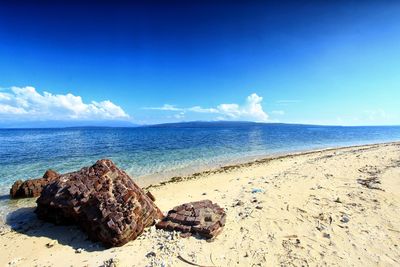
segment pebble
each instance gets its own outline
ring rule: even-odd
[[[232,204],[232,207],[241,206],[245,205],[244,204],[244,202],[240,200],[238,200]]]
[[[339,198],[338,196],[336,200],[333,201],[337,203],[342,203],[342,202]]]
[[[152,251],[146,254],[147,259],[148,258],[157,256],[155,255],[157,254],[153,251]]]
[[[76,252],[78,254],[83,252],[85,250],[81,248],[79,248],[75,250],[75,254]]]
[[[149,260],[146,266],[152,267],[159,266],[174,266],[173,261],[184,251],[183,248],[182,238],[178,235],[181,233],[174,231],[166,231],[159,229],[155,229],[154,231],[150,230],[146,230],[141,236],[142,238],[156,240],[151,249],[149,253],[146,254],[146,258]]]
[[[57,244],[59,243],[55,240],[53,240],[48,243],[46,245],[47,248],[50,248],[56,245]]]
[[[7,264],[10,266],[15,266],[24,259],[21,258],[16,258],[14,259]]]
[[[120,262],[118,258],[112,258],[108,260],[103,262],[103,263],[102,267],[116,267],[120,266],[119,262]]]
[[[350,219],[349,218],[345,213],[340,220],[342,223],[348,223]]]

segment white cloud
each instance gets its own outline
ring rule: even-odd
[[[152,110],[156,110],[171,111],[182,111],[183,109],[175,107],[174,105],[166,104],[162,105],[164,106],[158,107],[146,107],[142,109]]]
[[[215,119],[222,120],[249,120],[254,121],[263,122],[267,121],[269,116],[263,109],[261,103],[263,98],[254,93],[247,97],[245,104],[241,105],[233,103],[227,104],[221,104],[214,108],[204,108],[200,106],[195,106],[187,108],[179,108],[173,105],[166,104],[161,107],[149,107],[143,109],[158,110],[170,111],[191,112],[200,113],[219,114]]]
[[[22,108],[12,107],[14,106],[4,104],[0,104],[0,114],[14,114],[12,115],[19,114],[26,114],[27,112]]]
[[[15,120],[19,119],[32,120],[101,120],[128,119],[129,115],[119,106],[108,100],[99,102],[93,101],[85,104],[80,96],[76,96],[70,93],[64,95],[60,94],[52,94],[48,92],[38,93],[34,87],[28,86],[26,87],[11,87],[5,92],[0,92],[0,119],[10,119]]]
[[[185,116],[185,112],[181,112],[179,113],[174,115],[174,118],[179,119],[183,119]]]
[[[247,97],[246,102],[243,106],[236,104],[220,104],[217,108],[220,114],[228,117],[234,119],[241,119],[259,121],[263,122],[268,120],[268,115],[263,109],[261,103],[263,98],[259,96],[255,93],[254,93]]]
[[[203,108],[199,106],[195,106],[187,109],[189,111],[201,113],[219,113],[218,109],[212,108]]]
[[[0,92],[0,101],[6,101],[11,100],[12,96],[11,94],[5,93]]]

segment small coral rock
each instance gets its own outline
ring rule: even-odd
[[[93,166],[83,168],[78,171],[61,175],[56,181],[46,186],[38,199],[36,212],[39,218],[45,220],[59,224],[76,223],[84,229],[92,240],[103,242],[106,246],[120,246],[136,238],[143,232],[144,228],[154,224],[155,219],[162,219],[162,213],[154,203],[141,188],[137,186],[127,174],[121,170],[110,160],[103,159],[96,162]]]
[[[24,181],[20,180],[18,180],[13,184],[11,189],[10,190],[10,194],[11,198],[19,198],[34,197],[38,197],[45,186],[50,183],[56,180],[60,175],[56,172],[52,170],[48,169],[45,173],[42,178],[32,179]]]
[[[225,224],[226,214],[224,210],[216,204],[214,204],[209,200],[201,200],[203,201],[192,202],[180,205],[170,210],[165,218],[156,225],[157,228],[172,231],[178,231],[183,232],[181,236],[186,237],[192,234],[198,234],[203,237],[209,239],[213,238],[221,232]]]

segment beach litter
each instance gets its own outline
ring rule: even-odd
[[[264,192],[264,190],[257,188],[255,188],[251,190],[251,194],[252,192],[253,194],[256,193],[260,193]]]

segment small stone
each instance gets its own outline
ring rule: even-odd
[[[326,238],[330,239],[331,238],[330,234],[326,233],[323,233],[323,237]]]
[[[258,204],[255,208],[260,210],[263,209],[263,206],[259,205]]]
[[[118,258],[112,258],[108,260],[103,262],[103,263],[102,267],[116,267],[120,266],[119,262],[120,262]]]
[[[190,237],[192,234],[189,232],[185,233],[181,233],[180,236],[180,237],[185,238]]]
[[[342,223],[348,223],[350,219],[349,218],[345,213],[340,220]]]
[[[75,250],[75,253],[79,254],[83,252],[85,250],[81,248],[79,248]]]
[[[53,240],[48,243],[46,245],[47,248],[50,248],[56,245],[57,244],[59,243],[55,240]]]
[[[339,198],[338,196],[336,200],[333,201],[337,203],[342,203],[342,202]]]
[[[152,252],[147,253],[146,256],[147,258],[156,257],[156,253],[152,251]]]
[[[245,205],[244,204],[244,202],[240,200],[238,200],[232,204],[232,207],[241,206]]]

